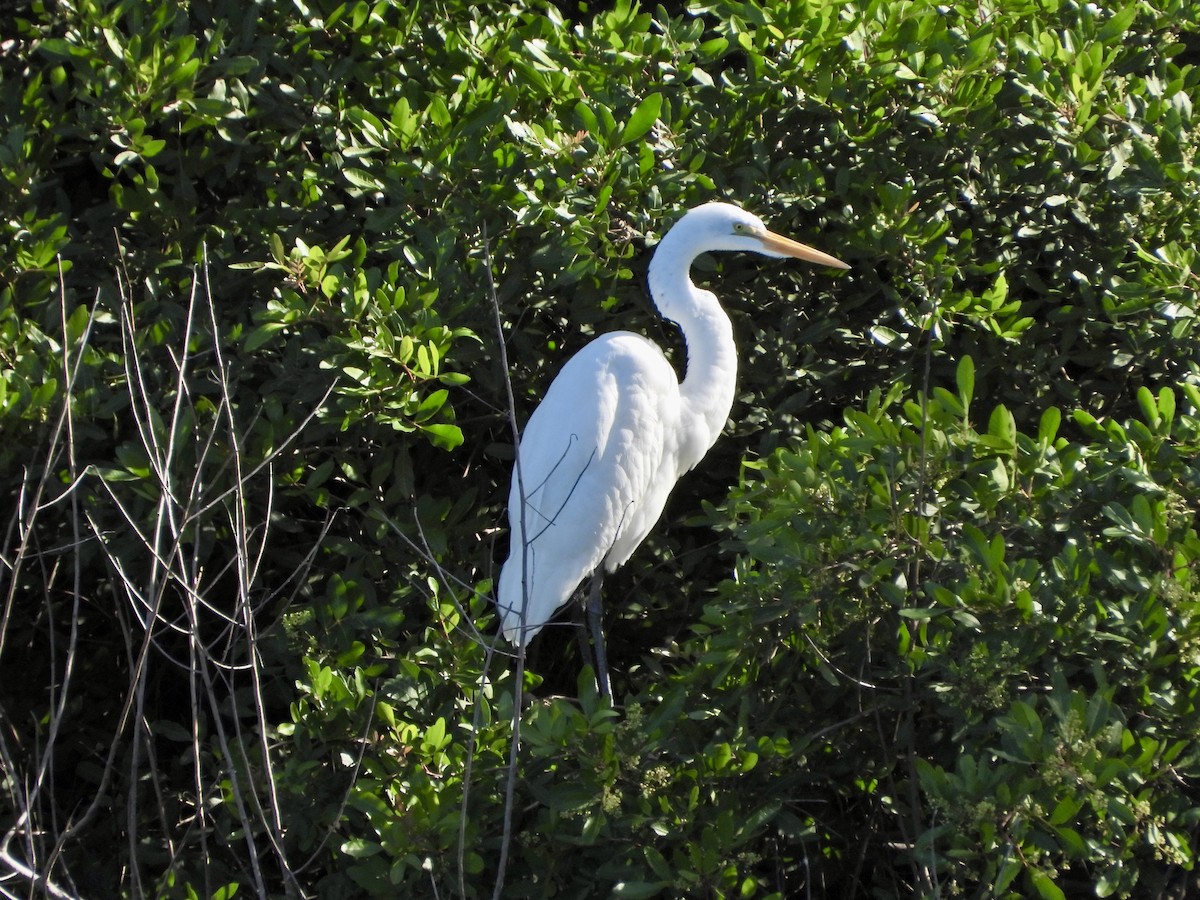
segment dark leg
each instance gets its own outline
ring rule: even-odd
[[[602,569],[598,567],[593,576],[587,610],[587,616],[591,632],[596,664],[596,677],[600,694],[611,701],[612,697],[602,627],[602,600],[601,595]]]
[[[587,614],[587,600],[581,592],[577,597],[577,602],[571,603],[573,625],[579,648],[579,658],[582,666],[592,659],[589,638],[589,626]]]

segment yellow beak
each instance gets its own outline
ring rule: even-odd
[[[765,248],[776,253],[800,259],[812,263],[845,270],[850,268],[849,265],[826,253],[765,229],[757,236]]]

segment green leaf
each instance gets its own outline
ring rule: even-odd
[[[956,383],[959,397],[964,408],[969,409],[973,395],[975,383],[975,368],[972,358],[968,355],[964,355],[960,360],[956,369]]]
[[[1176,404],[1174,391],[1168,387],[1164,387],[1159,390],[1157,399],[1158,401],[1158,410],[1163,422],[1163,433],[1170,433],[1171,428],[1174,421],[1176,410]]]
[[[374,192],[379,192],[384,190],[384,186],[382,182],[368,172],[362,169],[348,167],[341,170],[343,177],[353,186],[362,190]]]
[[[421,744],[423,752],[430,753],[434,753],[441,749],[446,740],[446,723],[444,717],[439,717],[426,731],[422,738]]]
[[[873,325],[867,330],[872,340],[889,349],[901,349],[908,346],[908,338],[888,326],[880,325]]]
[[[261,325],[252,330],[244,339],[244,349],[248,352],[254,351],[268,344],[275,335],[287,327],[285,323],[274,322]]]
[[[440,129],[445,129],[451,124],[452,118],[444,100],[440,95],[435,95],[430,102],[425,112],[429,118],[430,122]]]
[[[440,389],[433,392],[422,400],[414,414],[414,420],[419,423],[426,421],[437,413],[444,405],[450,393],[447,389]]]
[[[641,138],[652,128],[660,113],[663,99],[661,94],[655,93],[648,96],[638,104],[621,133],[620,144],[624,145]]]
[[[988,428],[988,434],[997,440],[993,445],[1015,456],[1017,446],[1016,442],[1017,432],[1015,420],[1012,413],[1001,403],[995,407],[989,419]]]
[[[626,898],[626,900],[641,900],[658,896],[665,890],[670,887],[670,882],[618,882],[612,888],[612,897]]]
[[[1071,856],[1077,858],[1086,858],[1088,851],[1087,845],[1080,833],[1074,828],[1064,826],[1055,828],[1054,832],[1063,848]]]
[[[1061,825],[1073,819],[1078,812],[1082,807],[1082,801],[1070,796],[1065,796],[1058,803],[1048,819],[1050,825]]]
[[[1007,298],[1008,294],[1008,285],[1006,277],[1002,271],[997,276],[995,281],[991,287],[983,292],[982,298],[988,302],[993,311],[998,310]]]
[[[1049,874],[1040,870],[1032,870],[1029,875],[1031,883],[1043,900],[1065,900],[1065,895]]]
[[[345,841],[341,846],[341,851],[352,858],[360,859],[372,857],[382,852],[383,850],[382,846],[377,843],[360,838],[355,838]]]
[[[427,435],[435,446],[447,450],[452,450],[463,444],[464,438],[461,429],[456,425],[445,423],[420,425],[421,431]]]
[[[599,126],[596,115],[584,101],[581,100],[576,103],[574,110],[577,121],[584,131],[595,137],[598,137]]]
[[[658,878],[668,881],[673,878],[674,873],[670,865],[667,860],[660,851],[647,844],[643,849],[643,855],[650,868]]]
[[[1023,869],[1020,859],[1008,858],[1001,867],[996,877],[994,887],[994,896],[1001,896],[1006,889]]]
[[[1099,29],[1097,33],[1098,40],[1104,45],[1122,37],[1132,24],[1139,10],[1139,6],[1133,3],[1123,6],[1117,5],[1117,9]]]
[[[75,53],[77,48],[65,39],[59,38],[47,38],[36,42],[36,53],[49,57],[54,60],[68,61]]]
[[[1156,429],[1160,422],[1160,416],[1154,396],[1150,390],[1143,385],[1138,388],[1136,394],[1136,398],[1143,415],[1145,421],[1152,429]]]
[[[1042,445],[1047,446],[1053,442],[1057,435],[1062,419],[1061,411],[1055,407],[1048,407],[1043,413],[1039,421],[1038,440]]]
[[[365,651],[365,645],[360,641],[353,641],[348,649],[338,654],[336,660],[336,664],[340,667],[348,667],[352,665],[360,659]]]

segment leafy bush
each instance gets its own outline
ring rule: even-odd
[[[862,837],[838,813],[867,802],[876,845],[904,847],[923,890],[956,893],[986,885],[998,895],[1059,896],[1054,878],[1077,895],[1093,883],[1103,897],[1161,880],[1172,865],[1190,867],[1199,812],[1190,784],[1197,760],[1195,668],[1197,664],[1194,503],[1178,492],[1195,481],[1197,388],[1186,385],[1191,413],[1176,417],[1174,392],[1140,392],[1147,420],[1101,425],[1083,411],[1073,417],[1090,441],[1077,443],[1059,435],[1061,413],[1049,407],[1035,435],[1019,432],[1003,405],[993,408],[985,432],[971,426],[971,364],[965,358],[955,393],[938,388],[925,405],[900,404],[899,389],[847,413],[845,424],[747,469],[747,483],[712,520],[730,522],[744,550],[734,584],[707,606],[694,653],[719,682],[804,684],[796,693],[751,692],[755,707],[737,712],[772,736],[797,744],[821,736],[809,753],[821,755],[820,775],[787,795],[802,797],[825,859],[851,854]]]
[[[1185,2],[1002,0],[989,4],[721,2],[668,7],[335,2],[245,5],[87,0],[21,7],[0,39],[0,487],[11,509],[0,559],[0,745],[4,874],[50,896],[481,896],[492,893],[510,837],[503,896],[1128,896],[1191,890],[1198,833],[1196,676],[1198,451],[1196,25]],[[562,363],[595,333],[620,325],[656,337],[683,364],[678,341],[645,301],[640,281],[653,244],[682,208],[726,196],[853,264],[846,278],[738,259],[702,260],[696,274],[727,300],[744,361],[730,434],[678,488],[661,527],[608,587],[617,708],[600,701],[572,646],[552,629],[532,647],[513,805],[507,801],[515,681],[492,652],[491,588],[512,454],[504,380],[511,377],[522,421]],[[491,277],[511,371],[499,367]]]

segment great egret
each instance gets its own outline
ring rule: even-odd
[[[656,249],[648,271],[648,288],[661,315],[679,325],[687,345],[686,375],[681,382],[660,348],[642,335],[620,330],[595,338],[565,364],[529,420],[519,444],[509,500],[510,554],[500,573],[497,601],[504,636],[515,645],[525,644],[542,629],[588,574],[594,573],[588,612],[597,659],[597,679],[604,694],[610,696],[601,627],[600,578],[625,563],[659,518],[676,479],[696,465],[715,442],[727,420],[735,393],[737,354],[730,320],[713,294],[695,287],[688,274],[694,258],[706,251],[748,251],[772,257],[793,257],[833,268],[849,268],[836,258],[767,230],[759,218],[730,203],[711,202],[690,210],[669,230]]]

